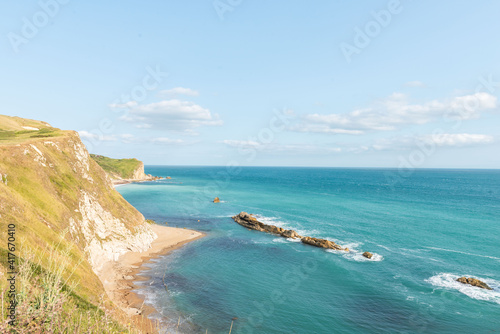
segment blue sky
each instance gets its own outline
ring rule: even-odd
[[[149,164],[180,165],[225,165],[232,162],[241,165],[291,166],[452,168],[500,168],[500,101],[500,19],[500,1],[315,1],[212,0],[200,1],[95,1],[43,0],[0,3],[0,58],[2,114],[44,120],[59,128],[77,130],[91,152],[118,158],[135,156]]]

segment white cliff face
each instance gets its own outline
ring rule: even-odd
[[[32,148],[32,150],[31,150],[28,148],[27,147],[24,151],[24,155],[27,155],[31,153],[34,154],[34,160],[41,166],[45,167],[47,166],[47,162],[46,159],[43,154],[35,145],[31,144],[28,146]]]
[[[89,163],[90,155],[81,141],[73,143],[74,153],[76,158],[76,162],[74,168],[74,172],[80,172],[83,178],[87,179],[91,182],[93,182],[92,178],[89,174],[89,170],[90,168]]]
[[[147,250],[150,246],[152,241],[158,237],[152,230],[150,226],[145,222],[141,225],[136,226],[133,231],[125,226],[123,222],[104,209],[92,195],[82,191],[80,199],[79,211],[82,217],[80,221],[70,218],[70,231],[75,240],[82,241],[86,245],[84,249],[88,257],[89,261],[95,273],[100,271],[105,263],[109,261],[115,261],[123,254],[129,251],[141,252]],[[81,236],[84,240],[80,240]]]
[[[141,180],[147,178],[147,177],[144,170],[144,163],[141,162],[140,166],[135,170],[133,175],[132,179],[137,180]]]
[[[55,226],[62,230],[69,229],[72,239],[84,253],[94,272],[98,273],[106,262],[115,261],[123,254],[129,251],[141,252],[148,249],[157,236],[141,214],[136,210],[117,193],[109,177],[91,158],[85,147],[76,134],[69,133],[64,136],[56,137],[46,140],[34,141],[10,147],[6,157],[19,157],[16,162],[10,162],[6,170],[0,170],[0,185],[10,185],[17,175],[9,170],[17,170],[15,164],[29,166],[38,172],[30,179],[39,187],[45,190],[44,195],[49,203],[60,203],[54,211],[61,214],[55,218],[46,222],[42,206],[33,209],[37,212],[30,216],[40,217],[38,223],[42,223],[51,229]],[[144,178],[144,164],[136,172],[137,178]],[[64,173],[72,175],[69,181],[61,177]],[[25,221],[26,217],[19,213],[19,221]],[[0,203],[0,213],[2,208],[2,203]],[[18,183],[23,181],[18,179]]]

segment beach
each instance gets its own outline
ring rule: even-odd
[[[134,323],[144,330],[151,333],[155,332],[155,324],[151,323],[146,317],[157,310],[144,304],[144,300],[132,291],[136,287],[133,281],[142,280],[147,280],[147,276],[140,276],[140,272],[144,269],[143,264],[147,263],[154,258],[165,254],[180,247],[189,242],[202,238],[204,234],[193,230],[169,227],[158,225],[151,225],[152,229],[159,237],[154,240],[149,249],[143,252],[129,252],[124,254],[116,261],[111,261],[104,265],[98,275],[110,300],[130,317]]]

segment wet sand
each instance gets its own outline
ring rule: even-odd
[[[142,265],[157,257],[176,249],[187,243],[203,237],[203,233],[187,229],[176,228],[158,225],[152,225],[153,230],[158,236],[149,249],[143,252],[129,252],[124,254],[116,261],[109,261],[103,268],[99,274],[100,279],[109,298],[122,310],[131,318],[133,323],[144,331],[150,333],[155,333],[156,324],[147,319],[147,315],[156,312],[154,308],[144,305],[144,300],[132,291],[136,286],[132,281],[147,280],[148,278],[144,276],[140,276],[140,271],[145,269]]]

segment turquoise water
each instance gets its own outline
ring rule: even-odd
[[[125,198],[147,217],[174,226],[190,228],[206,232],[207,236],[155,261],[147,272],[153,280],[142,284],[139,292],[169,319],[162,318],[167,332],[179,332],[194,333],[228,333],[234,316],[233,333],[500,333],[500,170],[419,170],[395,181],[396,170],[304,168],[247,168],[229,171],[222,167],[148,167],[146,173],[162,176],[171,176],[172,180],[128,185],[117,188]],[[250,231],[238,225],[230,217],[242,211],[257,214],[263,222],[297,230],[302,235],[327,238],[351,249],[351,253],[331,252],[260,232]],[[464,275],[477,277],[488,283],[494,292],[466,286],[453,280]],[[374,260],[367,260],[360,255],[366,250],[375,254]],[[223,202],[219,204],[210,203],[217,195]],[[168,293],[162,283],[163,278],[168,286]]]

